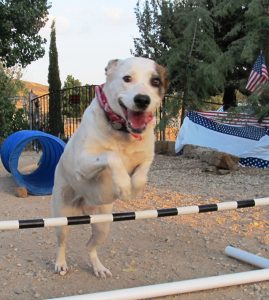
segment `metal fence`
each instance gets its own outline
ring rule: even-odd
[[[91,102],[95,95],[95,85],[88,85],[86,86],[82,86],[65,89],[57,92],[57,96],[59,99],[59,107],[60,111],[58,114],[60,119],[58,120],[62,125],[62,130],[57,135],[66,141],[70,138],[79,125],[84,111]],[[30,99],[30,125],[31,129],[47,132],[51,132],[49,109],[50,96],[55,98],[55,96],[49,93],[32,99]],[[166,98],[165,98],[160,108],[156,112],[156,130],[155,132],[157,140],[166,140],[167,130],[165,125],[166,111],[165,107],[166,105]]]

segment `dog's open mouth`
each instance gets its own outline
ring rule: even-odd
[[[119,103],[124,113],[127,123],[128,128],[134,133],[141,133],[145,130],[148,123],[153,119],[153,115],[152,112],[140,111],[134,111],[127,108],[122,102],[123,101],[119,101]]]

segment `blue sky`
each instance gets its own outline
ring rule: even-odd
[[[56,18],[56,38],[58,54],[60,74],[62,85],[69,73],[84,84],[99,84],[105,81],[104,69],[108,61],[115,58],[125,58],[131,56],[130,51],[133,47],[133,38],[139,36],[134,10],[137,0],[51,0],[52,6],[49,11],[49,20],[44,28],[40,32],[41,36],[47,38],[46,53],[44,57],[32,63],[24,69],[22,79],[43,84],[47,84],[48,67],[49,61],[48,54],[51,19]]]

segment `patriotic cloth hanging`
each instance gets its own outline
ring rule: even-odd
[[[251,126],[242,126],[240,121],[238,125],[231,125],[226,123],[226,121],[215,121],[202,113],[191,111],[186,116],[177,137],[175,147],[176,153],[180,153],[185,145],[194,145],[204,147],[212,148],[215,150],[228,153],[240,157],[240,165],[262,168],[269,168],[269,130],[267,126],[252,126],[256,123],[253,122]]]

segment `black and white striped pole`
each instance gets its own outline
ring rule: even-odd
[[[126,212],[107,214],[87,215],[79,216],[48,218],[37,219],[17,220],[0,221],[0,230],[10,230],[34,228],[47,227],[51,227],[75,225],[90,224],[108,222],[127,221],[144,219],[164,217],[184,215],[200,213],[212,212],[230,210],[253,207],[256,206],[264,206],[269,205],[269,197],[254,199],[223,202],[213,204],[197,205],[181,207],[168,208],[130,212]]]

